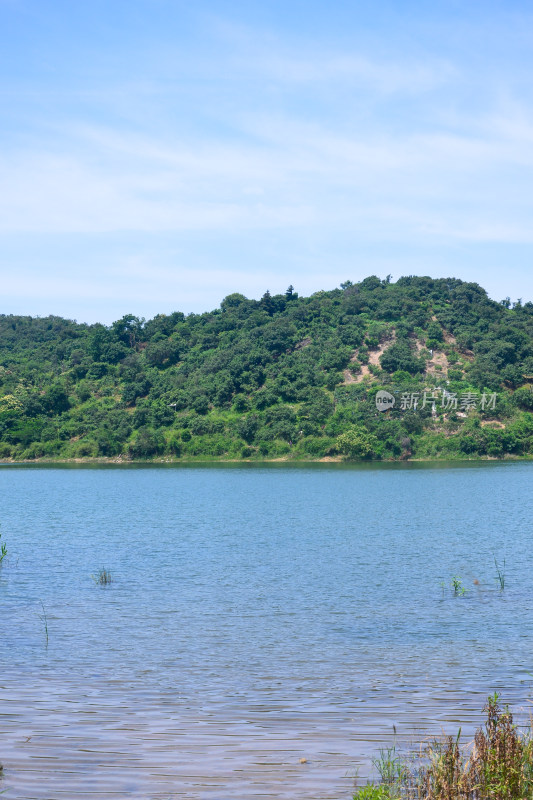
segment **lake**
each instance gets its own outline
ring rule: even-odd
[[[10,553],[0,571],[1,644],[0,655],[0,758],[5,774],[0,787],[11,800],[119,798],[213,800],[350,799],[356,772],[362,782],[372,771],[370,760],[377,747],[396,739],[403,746],[443,730],[473,732],[488,693],[499,690],[521,717],[529,714],[533,667],[532,463],[471,462],[462,464],[160,465],[87,466],[8,465],[0,467],[1,531]],[[97,586],[90,576],[104,566],[114,577],[110,586]],[[499,591],[494,556],[505,566],[506,590]],[[467,591],[456,597],[450,586],[455,575]]]

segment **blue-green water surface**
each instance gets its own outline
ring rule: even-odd
[[[278,465],[47,467],[11,465],[0,468],[1,530],[10,553],[0,571],[0,760],[4,765],[6,798],[180,798],[222,800],[233,798],[350,798],[355,771],[365,778],[373,749],[390,738],[394,725],[403,744],[426,732],[476,726],[485,696],[498,688],[519,712],[527,710],[533,671],[532,463],[474,463],[458,465]],[[113,584],[101,588],[90,578],[103,566],[112,573]],[[505,566],[505,591],[498,590],[494,557]],[[450,585],[456,575],[467,592],[455,597]]]

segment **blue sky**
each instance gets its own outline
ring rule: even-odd
[[[52,313],[84,321],[110,322],[128,312],[149,318],[159,312],[210,310],[233,290],[254,297],[285,290],[290,282],[304,295],[372,274],[452,276],[481,283],[493,298],[533,300],[533,6],[525,2],[333,2],[181,2],[177,0],[92,0],[84,4],[54,0],[0,0],[0,244],[1,312],[40,315]]]

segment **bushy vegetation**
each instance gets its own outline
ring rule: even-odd
[[[56,317],[0,316],[0,459],[78,458],[113,457],[137,459],[308,458],[391,459],[525,456],[533,454],[533,303],[494,303],[480,286],[454,279],[402,278],[395,283],[372,276],[359,283],[344,282],[340,288],[300,298],[291,286],[283,296],[266,293],[257,302],[237,293],[227,296],[218,309],[208,313],[159,315],[147,322],[129,314],[109,326],[82,324]],[[374,400],[379,388],[395,394],[396,404],[385,412],[378,412]]]
[[[520,733],[513,723],[513,718],[509,709],[500,707],[498,694],[489,698],[484,710],[487,716],[484,728],[479,728],[472,743],[462,748],[459,743],[460,731],[456,737],[447,736],[422,748],[419,753],[410,758],[402,758],[393,747],[381,750],[379,757],[373,761],[380,778],[379,782],[369,784],[355,793],[354,800],[469,800],[528,800],[533,797],[533,742],[531,728]]]

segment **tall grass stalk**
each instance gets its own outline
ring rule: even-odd
[[[381,782],[391,788],[400,786],[405,777],[405,765],[398,752],[395,745],[391,747],[379,749],[379,756],[373,759],[372,762],[380,777]]]
[[[49,638],[47,621],[47,617],[44,605],[42,600],[40,600],[43,613],[42,615],[39,615],[40,620],[44,623],[44,627],[46,639],[46,647],[48,647]]]
[[[504,557],[503,563],[503,567],[499,565],[495,556],[494,557],[494,561],[497,572],[497,578],[501,591],[503,591],[505,587],[505,568],[506,562]]]
[[[0,542],[0,566],[7,555],[7,548],[6,544],[2,542],[1,544]],[[2,537],[1,532],[0,534],[0,540]]]

